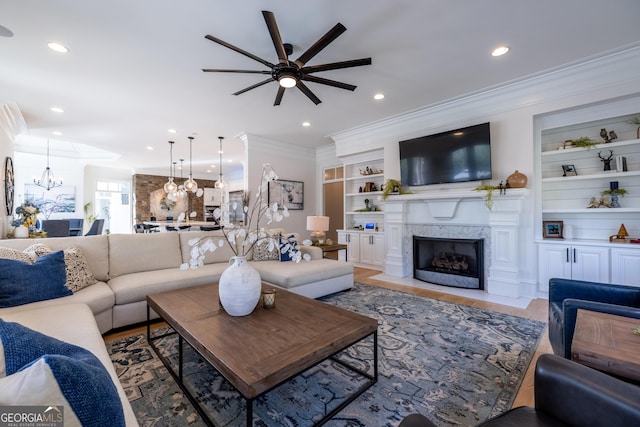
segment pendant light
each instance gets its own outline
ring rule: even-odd
[[[45,188],[48,191],[53,188],[61,186],[63,182],[62,177],[57,181],[55,177],[49,166],[49,139],[47,139],[47,163],[46,167],[41,176],[40,180],[34,177],[33,181],[35,185]]]
[[[219,190],[223,190],[226,188],[226,184],[223,179],[222,157],[223,152],[222,149],[222,140],[225,138],[219,135],[219,178],[214,185],[215,188]]]
[[[192,142],[194,138],[195,137],[189,136],[188,139],[189,139],[190,155],[190,165],[189,178],[188,180],[184,182],[184,188],[186,191],[190,191],[194,193],[196,193],[198,189],[198,185],[196,181],[193,180],[192,175]]]
[[[187,197],[187,192],[184,187],[184,185],[179,185],[178,188],[177,193],[177,197],[179,198],[183,198]],[[180,165],[181,163],[180,170],[181,174],[180,179],[182,180],[183,178],[182,174],[183,168],[183,163],[184,159],[180,159]]]
[[[168,182],[164,184],[164,191],[168,194],[175,193],[177,190],[177,184],[175,184],[174,179],[172,173],[172,168],[173,162],[172,157],[172,153],[174,141],[168,141],[170,145],[170,170]]]

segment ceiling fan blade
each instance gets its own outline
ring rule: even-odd
[[[246,88],[232,94],[238,96],[239,95],[248,91],[254,89],[270,82],[274,81],[273,78],[269,78],[269,79],[263,81]]]
[[[288,64],[288,57],[286,53],[285,49],[276,21],[275,16],[272,12],[266,11],[262,11],[263,16],[265,20],[267,27],[274,45],[280,64]]]
[[[278,87],[278,91],[274,102],[274,106],[276,106],[280,105],[281,101],[285,91],[285,88],[279,85]]]
[[[263,74],[272,74],[272,72],[270,71],[262,70],[264,71],[250,70],[243,70],[221,69],[202,69],[203,72],[213,72],[234,73],[242,73]]]
[[[301,79],[303,80],[335,87],[348,90],[353,91],[355,90],[357,86],[345,83],[340,82],[319,77],[310,75],[306,75]]]
[[[300,91],[301,91],[313,102],[317,105],[322,102],[305,84],[301,81],[298,81],[296,85]]]
[[[339,23],[338,23],[300,56],[295,62],[298,67],[302,67],[312,58],[344,32],[346,31],[346,27]]]
[[[235,51],[252,59],[265,65],[270,68],[274,68],[274,64],[271,63],[248,52],[215,37],[210,35],[206,35],[205,38],[216,43]]]
[[[307,74],[316,72],[333,70],[354,67],[367,65],[371,65],[373,59],[369,58],[364,58],[360,59],[324,64],[300,68],[302,72]]]

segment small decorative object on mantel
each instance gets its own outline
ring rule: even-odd
[[[527,176],[521,173],[517,170],[515,170],[515,172],[508,177],[506,181],[508,185],[512,188],[525,188],[527,184]]]
[[[613,130],[608,133],[606,129],[602,128],[600,132],[600,135],[603,139],[605,143],[610,143],[612,140],[617,139],[617,134]]]
[[[500,190],[502,193],[502,188],[499,186],[486,185],[482,185],[475,188],[473,189],[476,191],[484,191],[486,192],[485,197],[485,204],[486,208],[490,211],[492,211],[493,205],[493,191],[496,190]]]
[[[405,190],[402,186],[400,181],[395,179],[387,179],[384,185],[383,189],[382,200],[386,200],[389,195],[398,194],[410,194],[410,192]]]
[[[613,158],[613,151],[609,149],[609,153],[608,157],[602,157],[601,152],[598,152],[598,156],[603,163],[604,163],[604,167],[603,171],[610,171],[611,169],[611,162]]]
[[[614,242],[622,240],[624,242],[626,242],[626,240],[629,235],[624,224],[621,224],[621,225],[616,235],[614,235],[610,236],[609,240],[610,242]]]
[[[577,171],[574,165],[562,165],[563,172],[563,176],[577,176]]]

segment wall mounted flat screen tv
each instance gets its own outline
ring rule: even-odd
[[[420,186],[434,184],[465,182],[492,179],[491,163],[490,124],[484,123],[472,126],[399,142],[401,178],[402,184],[406,186]]]

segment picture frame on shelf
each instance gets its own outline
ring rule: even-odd
[[[549,220],[547,221],[543,221],[543,238],[548,239],[563,239],[563,221],[557,220]]]
[[[304,183],[300,181],[278,180],[268,182],[268,205],[271,206],[274,202],[278,204],[279,209],[285,207],[289,210],[304,210]]]
[[[577,176],[577,172],[575,166],[573,165],[562,165],[563,172],[563,176]]]

